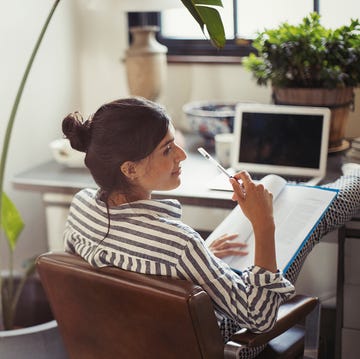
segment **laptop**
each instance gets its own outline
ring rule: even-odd
[[[254,179],[258,180],[269,174],[278,174],[290,182],[303,183],[310,185],[316,185],[324,178],[326,171],[330,122],[330,112],[329,108],[319,107],[291,106],[251,103],[239,104],[236,107],[234,123],[234,138],[232,149],[231,170],[235,172],[241,170],[247,170]],[[215,180],[210,187],[214,189],[226,189],[219,187],[219,180]]]

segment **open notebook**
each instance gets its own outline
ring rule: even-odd
[[[276,175],[267,175],[260,182],[269,190],[273,193],[274,216],[276,231],[275,231],[277,259],[278,268],[286,273],[296,257],[308,240],[331,203],[338,193],[338,190],[329,188],[313,186],[288,184],[284,179]],[[247,243],[246,251],[248,251],[248,255],[242,256],[229,256],[222,259],[227,263],[236,271],[242,270],[254,263],[255,244],[254,235],[251,224],[237,205],[230,213],[215,229],[206,240],[206,244],[209,245],[217,238],[226,233],[237,233],[238,237],[234,240]]]
[[[232,147],[232,158],[231,162],[232,172],[247,170],[254,179],[260,179],[269,174],[278,174],[289,181],[299,183],[305,183],[313,185],[319,183],[326,173],[330,119],[330,109],[322,107],[288,106],[251,103],[237,104],[234,127],[234,139]],[[225,176],[221,175],[210,183],[210,188],[224,190],[231,189]]]

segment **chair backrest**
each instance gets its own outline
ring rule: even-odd
[[[95,269],[78,256],[65,253],[47,253],[38,258],[37,267],[70,358],[76,359],[123,358],[155,358],[160,359],[193,358],[219,359],[224,357],[224,344],[216,320],[211,300],[203,289],[187,281],[139,274],[114,268]]]

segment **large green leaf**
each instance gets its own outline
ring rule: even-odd
[[[197,8],[199,12],[201,17],[206,20],[205,24],[206,24],[207,29],[211,39],[214,45],[219,48],[223,47],[225,44],[225,34],[221,19],[219,12],[216,9],[208,7],[200,6]]]
[[[206,26],[208,32],[211,40],[214,46],[218,48],[222,48],[225,44],[226,40],[225,37],[225,33],[221,17],[218,11],[213,6],[223,7],[221,0],[181,0],[184,5],[198,23],[202,31],[204,32],[204,27]]]
[[[5,233],[5,234],[10,248],[13,252],[16,246],[17,240],[24,227],[24,223],[19,212],[14,204],[7,195],[3,191],[2,196],[2,206],[1,221],[1,225]]]

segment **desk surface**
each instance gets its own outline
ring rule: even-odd
[[[183,204],[202,206],[215,206],[218,208],[232,208],[236,205],[231,199],[231,193],[224,191],[214,191],[207,188],[208,183],[219,174],[218,170],[208,161],[207,161],[200,155],[196,153],[190,152],[187,159],[182,164],[182,182],[179,188],[171,191],[161,192],[154,192],[153,198],[176,198]],[[85,187],[97,187],[89,172],[86,168],[71,168],[53,161],[46,163],[39,165],[15,176],[12,182],[15,188],[23,190],[28,190],[37,191],[43,193],[56,193],[73,194]],[[339,177],[341,173],[340,171],[343,160],[343,156],[339,154],[333,154],[328,156],[327,176],[323,182],[328,183]]]
[[[181,185],[175,190],[163,192],[160,191],[154,192],[153,198],[176,198],[184,204],[208,206],[216,206],[220,208],[232,208],[236,205],[231,199],[231,193],[224,191],[213,191],[208,189],[207,185],[209,181],[218,175],[218,170],[209,162],[199,155],[190,153],[182,165]],[[15,176],[12,182],[15,188],[23,190],[30,190],[44,193],[48,192],[55,193],[73,194],[85,187],[97,187],[91,176],[87,168],[71,168],[53,161],[46,163],[39,165]]]

